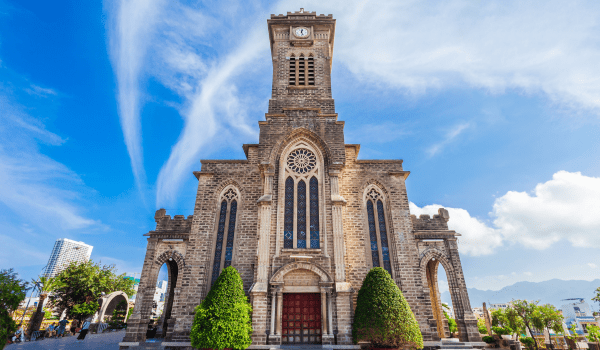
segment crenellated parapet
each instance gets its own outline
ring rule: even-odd
[[[417,219],[416,215],[411,215],[411,219],[414,231],[427,230],[448,230],[447,222],[449,221],[449,215],[448,211],[444,208],[438,208],[438,215],[434,215],[431,219],[430,215],[424,214],[420,215]]]
[[[182,215],[175,215],[172,219],[170,215],[166,215],[166,209],[160,209],[156,211],[155,217],[156,225],[156,229],[149,233],[187,233],[191,232],[191,228],[193,219],[193,215],[191,215],[186,218]]]

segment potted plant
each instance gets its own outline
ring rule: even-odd
[[[358,294],[352,332],[355,345],[360,341],[369,341],[375,349],[388,348],[408,348],[419,349],[423,348],[423,339],[416,319],[402,293],[387,271],[380,267],[374,267],[367,275]]]
[[[196,309],[196,313],[192,326],[190,335],[192,347],[199,349],[246,349],[251,343],[252,326],[251,317],[252,308],[244,292],[242,280],[237,270],[230,266],[223,270],[206,297]]]

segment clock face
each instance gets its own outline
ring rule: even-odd
[[[294,33],[296,37],[304,38],[308,36],[308,29],[304,28],[300,27],[302,28],[299,28],[295,29]]]

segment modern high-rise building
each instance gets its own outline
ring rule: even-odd
[[[85,262],[90,258],[93,247],[82,242],[75,241],[65,238],[61,238],[56,241],[43,276],[50,277],[54,277],[72,262]]]

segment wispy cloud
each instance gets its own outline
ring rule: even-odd
[[[426,153],[431,157],[435,156],[443,150],[447,146],[451,143],[456,140],[457,137],[470,127],[470,123],[460,123],[460,124],[453,126],[445,135],[443,139],[439,142],[434,144],[428,148],[427,147]]]
[[[141,79],[147,51],[153,37],[156,22],[165,2],[160,0],[154,1],[134,0],[132,1],[121,1],[107,2],[108,10],[113,14],[112,21],[109,25],[110,38],[109,45],[111,58],[117,79],[118,90],[117,95],[120,120],[125,142],[130,158],[132,170],[139,188],[145,187],[146,177],[143,162],[143,156],[140,111],[142,103]]]
[[[190,175],[193,166],[199,159],[201,152],[208,154],[210,150],[224,146],[223,139],[215,140],[217,133],[222,136],[249,135],[256,137],[257,133],[247,119],[249,108],[246,100],[254,93],[240,94],[239,87],[240,79],[233,81],[234,77],[243,72],[251,74],[241,81],[255,78],[256,58],[260,53],[268,57],[268,36],[263,26],[258,25],[259,20],[264,25],[264,18],[256,17],[256,22],[248,23],[241,21],[230,22],[231,10],[217,11],[193,7],[178,3],[160,9],[160,16],[154,17],[155,31],[161,33],[156,35],[149,34],[138,28],[146,28],[148,19],[144,17],[124,17],[124,13],[139,11],[136,6],[142,6],[145,11],[156,12],[161,3],[153,5],[153,10],[147,10],[147,3],[117,2],[114,11],[118,19],[127,18],[127,26],[120,25],[118,20],[113,23],[116,29],[111,30],[112,41],[129,48],[119,51],[116,72],[119,81],[130,81],[136,84],[120,84],[120,93],[129,100],[120,97],[120,103],[130,109],[120,111],[125,137],[128,147],[141,144],[139,107],[134,110],[130,106],[139,106],[140,99],[139,82],[143,74],[148,74],[180,96],[182,101],[177,108],[184,120],[184,128],[168,159],[162,167],[157,180],[157,206],[172,203],[182,182]],[[239,40],[226,39],[232,46],[220,46],[211,41],[225,33],[243,35]],[[135,164],[134,172],[140,173],[142,167],[140,147],[129,153]],[[153,62],[146,58],[141,51],[152,51]],[[145,73],[138,68],[147,63],[150,67]],[[120,69],[122,61],[131,69]],[[268,58],[261,61],[269,63]],[[146,43],[142,47],[140,41]]]

